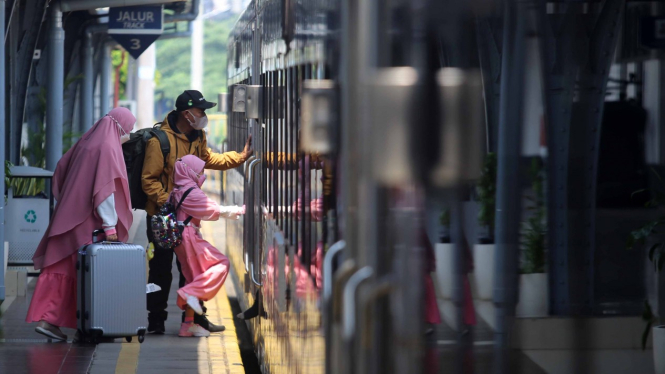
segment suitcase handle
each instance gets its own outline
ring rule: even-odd
[[[96,229],[98,230],[94,230],[92,234],[92,243],[97,243],[99,242],[98,238],[100,234],[104,234],[104,230],[100,229]]]
[[[120,244],[124,244],[120,241],[110,241],[106,240],[100,241],[99,238],[100,234],[104,235],[105,237],[105,233],[103,229],[98,229],[93,231],[92,236],[92,242],[93,244],[98,243]]]

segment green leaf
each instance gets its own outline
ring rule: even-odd
[[[653,320],[654,318],[651,307],[648,301],[649,300],[645,300],[642,315],[642,319],[645,321],[649,322]]]
[[[662,184],[665,184],[665,182],[664,182],[662,177],[660,175],[655,169],[656,168],[651,167],[651,170],[653,173],[658,179]]]
[[[645,350],[646,348],[648,337],[651,329],[652,323],[650,322],[648,322],[642,335],[642,350]]]
[[[650,248],[648,257],[650,261],[653,261],[653,259],[655,251],[658,247],[662,246],[663,243],[656,243]]]
[[[635,245],[635,241],[634,237],[631,232],[631,234],[627,239],[626,243],[626,247],[628,250],[632,250],[633,249]]]
[[[634,191],[631,195],[631,199],[637,194],[642,193],[647,191],[647,189],[642,189]]]
[[[661,253],[659,252],[654,255],[654,259],[652,261],[654,264],[654,271],[657,272],[658,272],[658,262],[659,262],[661,257]]]

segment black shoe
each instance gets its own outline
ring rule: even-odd
[[[225,330],[225,326],[221,325],[216,325],[211,322],[208,321],[208,326],[207,330],[212,333],[217,332],[222,332]]]
[[[225,330],[225,326],[221,325],[216,325],[209,321],[205,315],[195,315],[194,319],[194,323],[198,324],[205,329],[212,333],[215,332],[221,332]]]
[[[258,291],[253,305],[248,309],[236,315],[237,318],[243,320],[249,320],[260,316],[265,319],[267,319],[267,314],[265,310],[264,310],[262,306],[259,312],[259,296]]]
[[[249,320],[254,318],[258,316],[259,313],[258,298],[256,298],[253,305],[248,309],[243,312],[239,313],[237,316],[238,319],[245,320]]]
[[[157,334],[161,335],[165,333],[165,322],[163,321],[149,321],[148,329],[148,333],[153,334]]]
[[[203,301],[200,301],[200,304],[203,312],[203,316],[205,316],[207,312],[207,308],[203,305]],[[185,313],[183,310],[181,317],[181,323],[184,323],[185,321]],[[195,315],[195,322],[204,327],[201,323],[198,322],[198,315]],[[207,322],[207,319],[206,320]]]

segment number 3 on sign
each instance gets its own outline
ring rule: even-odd
[[[132,46],[130,48],[134,50],[139,49],[141,48],[140,41],[140,40],[135,38],[130,40],[132,42]]]

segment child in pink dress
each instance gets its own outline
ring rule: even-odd
[[[222,217],[230,219],[238,219],[245,211],[245,207],[229,206],[221,206],[207,197],[200,188],[205,180],[204,169],[206,163],[194,155],[187,155],[175,162],[174,181],[175,187],[172,193],[173,201],[179,202],[186,191],[192,189],[185,199],[176,213],[179,223],[184,221],[189,217],[193,217],[188,225],[184,227],[181,244],[175,248],[175,252],[181,264],[183,274],[186,279],[186,285],[177,291],[178,295],[177,303],[179,307],[185,311],[185,322],[182,323],[179,335],[183,337],[200,336],[210,336],[209,332],[197,324],[193,323],[194,313],[203,314],[199,300],[207,301],[213,298],[218,292],[224,283],[229,271],[229,260],[218,249],[202,238],[200,231],[200,220],[214,221]]]

